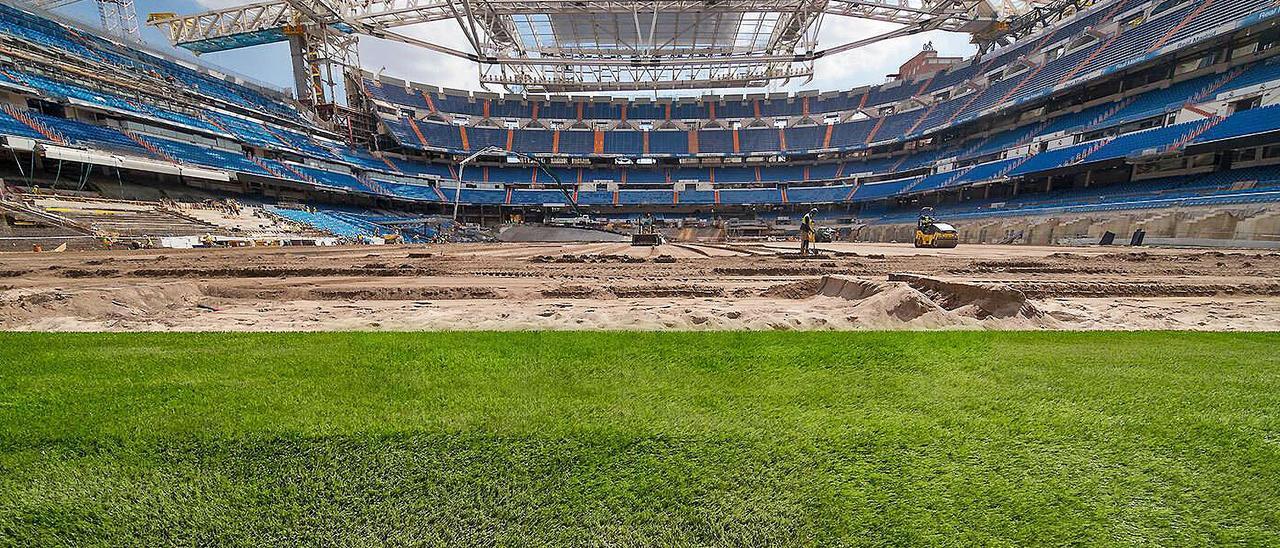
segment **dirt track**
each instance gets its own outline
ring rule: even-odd
[[[7,330],[145,330],[692,329],[917,329],[927,328],[1276,330],[1280,324],[1280,253],[965,245],[953,250],[922,250],[891,244],[824,244],[824,258],[787,259],[793,244],[670,244],[654,249],[600,242],[596,244],[485,244],[440,246],[134,251],[0,255],[0,328]]]

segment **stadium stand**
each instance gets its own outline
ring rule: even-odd
[[[313,203],[360,203],[434,212],[457,201],[466,208],[563,209],[569,196],[596,213],[671,212],[697,215],[707,208],[788,211],[815,203],[881,224],[926,204],[959,218],[1245,203],[1279,202],[1270,187],[1280,169],[1280,65],[1274,24],[1280,8],[1268,0],[1197,2],[1170,0],[1102,0],[1040,33],[923,78],[816,95],[636,99],[520,97],[468,94],[366,74],[359,85],[377,124],[361,147],[347,144],[342,133],[327,131],[287,96],[79,28],[41,13],[0,3],[0,105],[0,133],[14,151],[13,180],[34,179],[26,170],[37,164],[71,161],[163,177],[195,178],[229,191],[287,193]],[[354,215],[321,207],[314,211],[279,208],[272,213],[352,238],[371,235],[374,227]],[[459,170],[460,158],[490,146],[513,154],[494,153]],[[531,156],[546,164],[546,171],[528,162]]]

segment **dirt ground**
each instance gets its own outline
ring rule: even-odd
[[[822,244],[823,258],[792,258],[794,244],[667,244],[657,248],[634,248],[626,244],[529,244],[525,243],[374,247],[116,251],[0,254],[0,329],[56,331],[149,331],[476,330],[555,329],[1109,329],[1277,330],[1280,325],[1280,252],[1002,246],[965,246],[948,250],[920,250],[897,244]]]

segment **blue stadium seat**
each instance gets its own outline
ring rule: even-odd
[[[869,201],[891,197],[900,194],[910,187],[916,184],[923,179],[919,177],[864,184],[859,186],[852,197],[856,201]]]
[[[720,204],[751,205],[767,205],[771,204],[782,205],[782,200],[781,192],[778,188],[758,189],[736,189],[727,188],[719,190],[720,200]]]

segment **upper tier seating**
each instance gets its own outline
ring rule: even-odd
[[[875,183],[870,183],[862,185],[855,191],[853,196],[857,199],[865,200],[869,201],[893,196],[902,193],[924,179],[918,177]]]
[[[294,121],[302,121],[297,109],[281,95],[271,95],[250,87],[231,83],[224,80],[189,68],[173,61],[67,26],[8,5],[0,4],[0,35],[9,35],[51,50],[62,52],[88,62],[130,70],[142,78],[178,83],[184,89],[203,96],[207,99]]]
[[[0,135],[7,135],[35,139],[45,139],[44,135],[28,125],[4,111],[0,111]]]
[[[518,205],[566,204],[568,201],[561,190],[516,189],[512,191],[510,204]]]
[[[118,152],[143,157],[154,157],[153,153],[147,149],[140,143],[131,139],[119,130],[112,128],[28,112],[26,115],[52,129],[66,139],[71,144],[82,146],[88,148]]]
[[[1205,143],[1222,140],[1272,133],[1280,131],[1280,104],[1266,107],[1248,110],[1236,113],[1224,119],[1194,139],[1194,143]]]
[[[809,204],[838,203],[847,201],[855,187],[839,185],[836,186],[810,187],[795,187],[789,188],[787,193],[789,202],[797,204]]]
[[[213,147],[206,145],[148,136],[143,136],[143,140],[170,157],[180,162],[218,169],[222,169],[258,175],[268,176],[272,174],[259,165],[248,159],[243,152],[234,151]]]
[[[755,205],[776,204],[780,205],[783,203],[781,192],[775,188],[773,189],[723,189],[719,191],[720,203],[731,204]]]
[[[827,136],[826,127],[746,128],[736,131],[712,129],[696,131],[693,137],[678,131],[654,130],[645,149],[643,136],[632,135],[605,138],[605,147],[599,151],[586,139],[590,132],[563,131],[557,153],[572,155],[612,154],[629,155],[660,155],[807,152],[829,148],[856,150],[881,143],[912,138],[1064,89],[1064,85],[1103,75],[1152,56],[1162,48],[1253,21],[1263,16],[1275,17],[1269,0],[1240,0],[1199,3],[1162,1],[1119,0],[1100,4],[1040,37],[1022,42],[920,82],[898,82],[869,88],[852,108],[893,104],[916,95],[924,96],[976,77],[976,91],[959,93],[936,104],[913,108],[897,113],[836,124]],[[825,106],[851,108],[849,100],[800,98],[764,99],[677,102],[672,109],[683,111],[694,109],[692,119],[759,118],[820,113]],[[1103,114],[1118,120],[1159,114],[1197,95],[1215,77],[1207,77],[1146,93],[1115,113],[1102,106],[1059,121],[1044,130],[1050,132],[1088,125]],[[539,103],[538,117],[621,119],[622,106],[579,101],[566,103]],[[480,117],[495,104],[511,104],[510,100],[475,99],[432,93],[436,109]],[[371,96],[390,102],[404,101],[418,109],[426,105],[425,95],[367,80]],[[1092,43],[1079,42],[1091,30],[1121,19],[1137,21],[1117,34],[1094,38]],[[1048,51],[1066,51],[1045,64],[1031,65],[1020,61],[1024,56]],[[462,147],[456,139],[444,138],[430,145],[447,150],[477,150],[479,146]],[[531,135],[549,130],[526,129],[527,137],[516,144],[534,140],[543,144],[550,139]],[[405,132],[388,128],[405,146],[417,146],[413,139],[403,140]],[[547,152],[546,146],[520,151]],[[531,106],[521,118],[534,118]],[[505,114],[525,112],[518,108]]]

